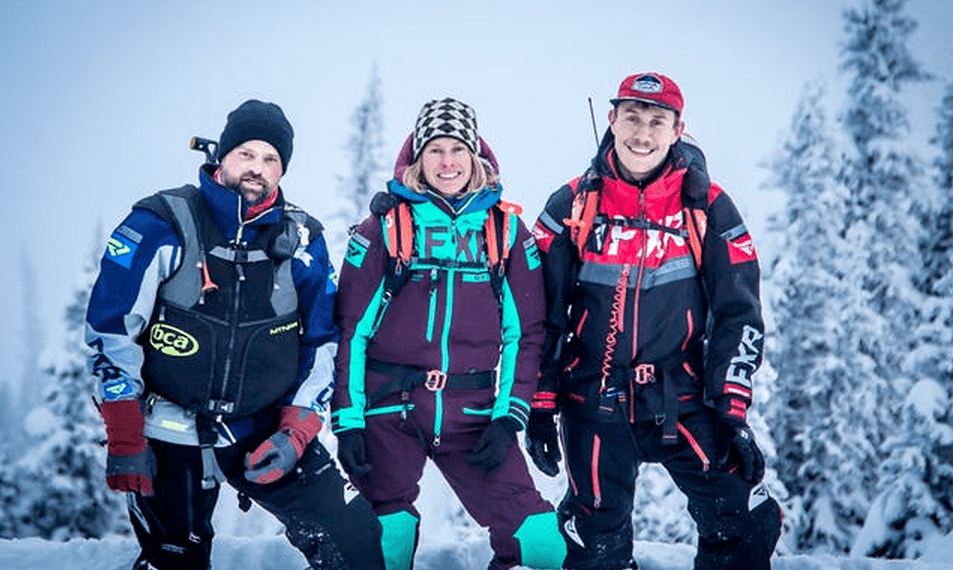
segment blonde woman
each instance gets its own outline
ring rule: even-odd
[[[340,291],[336,315],[342,331],[337,360],[337,383],[332,403],[332,426],[339,439],[338,457],[356,486],[370,499],[383,527],[382,542],[387,570],[412,568],[420,515],[413,505],[419,493],[418,483],[428,457],[434,462],[471,516],[489,530],[494,556],[488,568],[503,569],[519,565],[541,568],[560,568],[566,549],[552,508],[535,489],[515,434],[525,427],[537,381],[537,370],[543,336],[543,285],[536,245],[514,206],[502,202],[496,160],[478,133],[473,108],[452,98],[425,103],[397,161],[394,181],[371,203],[372,214],[353,233],[340,277]]]

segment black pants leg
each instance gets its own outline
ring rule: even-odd
[[[559,508],[560,525],[568,547],[566,567],[583,570],[609,570],[630,567],[633,537],[631,517],[638,466],[644,462],[662,463],[688,500],[688,510],[698,526],[699,540],[695,566],[696,570],[769,570],[771,556],[780,534],[780,508],[762,486],[754,486],[744,481],[733,465],[720,470],[716,462],[726,448],[727,439],[708,410],[680,418],[679,438],[675,444],[663,444],[662,427],[649,422],[630,425],[614,416],[608,420],[579,407],[569,407],[561,415],[570,487]]]
[[[130,519],[141,548],[140,560],[145,560],[160,570],[208,570],[209,566],[213,531],[211,520],[219,491],[218,487],[206,490],[201,488],[202,464],[199,448],[150,440],[150,445],[156,455],[158,469],[154,482],[154,496],[148,497],[133,493],[128,494]]]
[[[216,456],[230,484],[266,509],[285,525],[288,540],[303,553],[314,570],[382,570],[384,565],[380,547],[380,524],[367,500],[342,478],[328,453],[316,439],[310,444],[293,473],[270,485],[256,485],[244,479],[244,455],[254,447],[253,440],[215,450]],[[144,560],[160,570],[209,570],[213,531],[211,520],[220,488],[201,489],[202,463],[200,448],[151,440],[150,444],[156,454],[158,471],[155,481],[155,496],[147,497],[130,493],[130,517],[142,551],[139,560]]]
[[[559,524],[567,545],[566,568],[582,570],[615,570],[636,567],[632,556],[633,546],[632,510],[638,463],[628,423],[624,422],[621,414],[609,421],[601,420],[595,415],[575,407],[562,410],[561,414],[567,470],[570,486],[558,509]]]
[[[679,443],[671,446],[662,445],[658,428],[643,429],[637,438],[650,460],[661,462],[679,488],[688,497],[688,510],[697,525],[699,537],[695,566],[696,570],[770,570],[770,559],[780,535],[781,515],[779,504],[768,495],[763,485],[754,486],[744,481],[737,466],[728,465],[723,469],[718,467],[717,460],[726,451],[727,439],[711,413],[706,410],[681,419]],[[703,459],[709,460],[707,471]]]
[[[289,541],[306,556],[313,570],[383,570],[384,564],[381,548],[381,526],[368,500],[340,475],[330,455],[318,440],[314,440],[306,449],[294,472],[272,484],[260,485],[249,482],[244,478],[244,454],[239,447],[222,449],[219,453],[219,461],[231,485],[271,513],[284,524]]]

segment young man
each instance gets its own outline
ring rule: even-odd
[[[765,465],[745,420],[751,399],[752,375],[761,362],[763,329],[759,297],[759,267],[750,236],[726,192],[708,180],[700,150],[681,141],[683,96],[673,80],[659,73],[642,73],[623,79],[609,115],[610,127],[589,170],[552,194],[533,230],[542,254],[547,296],[547,337],[543,354],[540,389],[534,399],[528,431],[529,452],[542,471],[554,476],[560,457],[554,416],[559,410],[570,487],[558,511],[569,549],[565,568],[610,570],[633,568],[631,511],[637,469],[642,462],[661,462],[686,496],[699,533],[696,569],[766,570],[780,531],[780,509],[760,484]]]
[[[209,569],[212,533],[211,519],[221,482],[226,481],[239,492],[240,502],[247,511],[249,497],[276,516],[286,526],[286,535],[316,569],[339,568],[381,570],[380,526],[367,501],[345,482],[316,436],[323,424],[319,413],[327,412],[333,385],[333,360],[338,335],[332,316],[336,287],[320,223],[285,200],[279,184],[292,153],[293,129],[277,105],[250,99],[230,113],[217,147],[219,164],[206,164],[199,172],[199,188],[191,185],[158,193],[138,202],[109,239],[87,312],[87,342],[93,350],[89,365],[100,381],[97,396],[108,434],[107,483],[114,490],[130,492],[130,517],[142,551],[133,569]]]

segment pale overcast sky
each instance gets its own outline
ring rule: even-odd
[[[482,2],[386,1],[249,1],[7,0],[0,5],[0,193],[9,211],[0,231],[8,253],[8,269],[0,273],[3,377],[18,379],[19,357],[35,343],[24,339],[21,256],[28,256],[40,283],[29,295],[40,302],[47,342],[59,342],[58,321],[99,223],[107,233],[118,223],[135,200],[154,191],[194,181],[202,157],[186,148],[192,134],[217,139],[228,112],[250,96],[282,105],[296,131],[293,156],[282,184],[288,197],[320,217],[330,211],[336,178],[348,170],[342,147],[351,132],[349,118],[363,95],[375,64],[382,81],[385,159],[390,165],[424,101],[445,96],[457,97],[476,108],[480,129],[499,157],[507,199],[523,204],[530,224],[551,191],[586,168],[595,147],[586,98],[592,97],[600,132],[605,128],[609,102],[622,78],[637,71],[658,70],[677,80],[685,94],[687,125],[705,149],[713,177],[734,197],[758,240],[765,218],[780,202],[760,189],[767,174],[757,165],[769,157],[790,120],[804,82],[821,77],[836,86],[839,43],[844,40],[842,10],[864,0],[616,1],[560,1],[487,0]],[[912,51],[940,80],[913,93],[915,126],[926,127],[953,72],[953,11],[945,0],[909,0],[907,11],[921,23],[910,43]]]

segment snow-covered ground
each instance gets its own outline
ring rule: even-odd
[[[485,533],[459,511],[459,503],[436,471],[429,464],[421,484],[425,492],[417,503],[422,514],[420,547],[417,555],[416,570],[483,570],[492,555]],[[224,486],[213,521],[217,534],[213,545],[212,570],[306,570],[307,562],[284,538],[281,525],[267,513],[257,507],[245,514],[239,512],[234,492]],[[74,540],[67,542],[53,542],[37,539],[0,540],[0,570],[128,570],[139,551],[134,538],[116,536],[101,540]],[[929,555],[920,560],[891,561],[863,558],[838,558],[826,556],[777,556],[773,570],[953,570],[953,534],[928,546]],[[636,542],[635,553],[641,570],[691,570],[694,550],[688,545]],[[561,479],[542,478],[538,481],[541,492],[552,501],[556,498],[563,483]]]
[[[137,547],[133,538],[112,537],[104,540],[74,540],[62,544],[36,539],[0,540],[0,570],[128,570],[137,553]],[[303,557],[286,542],[282,536],[263,535],[258,537],[218,536],[213,549],[212,570],[302,570],[308,567]],[[845,558],[797,556],[777,557],[773,565],[774,570],[952,570],[953,564],[931,554],[929,560],[911,561],[890,561],[860,558]],[[422,546],[417,558],[416,570],[483,570],[489,558],[489,548],[483,540],[464,544],[446,544]],[[641,570],[691,570],[693,549],[685,545],[670,545],[637,542],[636,553]],[[946,550],[945,560],[953,560],[953,550]]]
[[[420,541],[415,566],[415,570],[483,570],[490,559],[491,552],[485,530],[478,527],[464,512],[461,505],[432,463],[428,463],[421,481],[421,494],[416,505],[422,516]],[[285,540],[282,524],[255,504],[247,514],[240,511],[234,491],[226,485],[222,487],[213,522],[216,532],[212,552],[212,570],[305,570],[308,562]],[[117,535],[100,540],[75,539],[67,542],[55,542],[33,538],[9,540],[0,539],[0,570],[129,570],[139,551],[134,537]],[[944,537],[925,539],[923,551],[930,553],[920,560],[887,561],[881,559],[791,555],[776,556],[773,570],[953,570],[953,533]],[[691,570],[695,548],[687,545],[636,541],[635,554],[641,570]],[[545,477],[531,468],[538,489],[547,500],[557,504],[567,484],[563,470],[556,478]],[[668,518],[687,517],[683,502],[657,505],[668,510]],[[336,450],[336,443],[325,430],[319,437],[333,454]],[[782,536],[779,552],[792,552]]]

